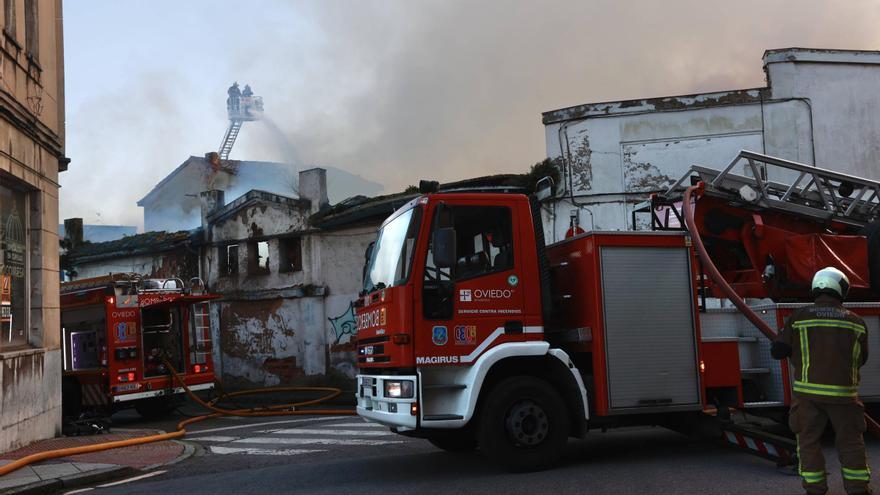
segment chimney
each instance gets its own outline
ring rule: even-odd
[[[311,212],[314,213],[324,209],[329,206],[329,202],[327,194],[326,175],[326,170],[321,168],[315,168],[299,172],[299,195],[301,199],[305,199],[311,201]]]
[[[209,216],[220,209],[225,205],[225,198],[224,191],[220,190],[210,190],[201,192],[199,196],[201,213],[201,224],[203,231],[204,241],[211,241],[211,235],[208,217]]]
[[[72,218],[64,220],[65,238],[69,243],[69,249],[74,249],[83,242],[83,222],[82,218]]]

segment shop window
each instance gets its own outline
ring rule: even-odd
[[[21,190],[16,189],[0,183],[0,350],[23,347],[28,344],[30,280],[29,255],[28,194]]]
[[[267,241],[248,242],[248,273],[251,275],[264,275],[270,273],[269,264],[269,246]]]
[[[218,247],[219,261],[219,273],[221,277],[227,277],[236,275],[238,272],[238,244],[230,244],[222,246]]]
[[[301,237],[281,238],[279,243],[280,271],[285,272],[294,272],[302,270],[302,262]]]

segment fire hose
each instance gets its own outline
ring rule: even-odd
[[[301,407],[318,404],[334,398],[342,393],[341,389],[328,387],[273,387],[239,391],[225,394],[206,402],[192,391],[167,359],[162,358],[174,378],[192,400],[204,408],[213,412],[184,420],[178,423],[177,430],[173,432],[71,448],[52,450],[29,455],[0,467],[0,477],[30,464],[45,460],[64,457],[181,438],[187,434],[186,426],[209,419],[222,416],[260,417],[310,415],[355,415],[355,411],[348,409],[297,409]],[[286,393],[289,392],[327,392],[327,394],[317,398],[293,403],[276,405],[255,409],[225,409],[215,406],[219,401],[228,397],[267,393]]]
[[[735,291],[724,278],[708,254],[695,221],[694,208],[691,202],[695,192],[700,195],[705,184],[701,182],[697,185],[688,187],[685,191],[682,203],[685,222],[704,269],[723,295],[730,300],[763,335],[772,342],[777,340],[777,333],[753,310],[747,304]],[[868,431],[877,438],[880,438],[880,425],[865,412],[865,418]]]

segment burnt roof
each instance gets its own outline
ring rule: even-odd
[[[182,231],[174,232],[156,231],[124,237],[118,240],[95,243],[84,243],[68,251],[68,256],[71,262],[85,263],[113,258],[132,256],[140,254],[163,252],[174,250],[198,237],[201,229],[196,229],[191,231]]]
[[[397,209],[403,206],[414,198],[418,197],[421,193],[409,189],[403,192],[369,198],[364,196],[356,196],[347,199],[311,216],[310,221],[312,226],[323,229],[333,229],[345,227],[360,223],[380,223]],[[528,174],[498,174],[467,179],[442,184],[438,187],[440,192],[463,190],[477,190],[485,188],[504,188],[515,189],[525,187],[528,183]]]
[[[207,220],[213,223],[227,218],[242,209],[256,204],[267,203],[272,203],[293,208],[309,210],[311,206],[311,202],[306,199],[294,198],[260,190],[252,189],[246,193],[207,216]]]

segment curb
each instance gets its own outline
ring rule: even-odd
[[[10,488],[0,491],[0,495],[39,495],[55,493],[59,490],[79,487],[90,484],[106,481],[110,481],[136,474],[140,471],[127,465],[96,470],[85,473],[71,475],[51,480],[41,481]]]
[[[70,489],[103,482],[112,481],[152,470],[159,467],[175,464],[193,456],[196,452],[196,448],[192,443],[176,440],[170,440],[183,446],[183,451],[180,455],[170,461],[152,465],[139,469],[128,466],[119,466],[100,469],[66,476],[54,479],[41,481],[0,490],[0,495],[36,495],[53,494],[60,490]],[[154,430],[158,432],[165,433],[161,430]],[[126,429],[117,429],[121,432]]]
[[[187,459],[195,454],[196,450],[195,446],[189,442],[177,440],[170,440],[173,442],[182,445],[183,451],[180,455],[170,461],[156,464],[144,467],[139,471],[149,471],[164,466],[175,464]]]

